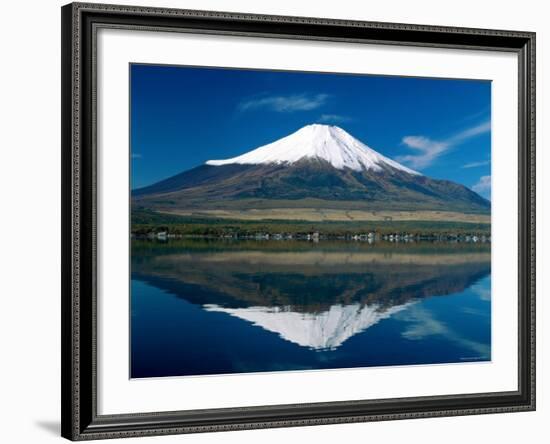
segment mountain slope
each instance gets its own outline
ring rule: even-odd
[[[165,211],[184,209],[294,208],[326,208],[384,210],[438,210],[483,213],[489,212],[490,203],[476,193],[461,185],[450,181],[432,179],[408,168],[376,152],[356,139],[340,128],[323,125],[309,125],[282,139],[231,159],[209,161],[205,164],[152,185],[133,192],[134,204],[139,207]]]
[[[370,170],[379,171],[390,168],[414,175],[421,174],[400,164],[380,154],[361,142],[339,127],[316,124],[304,127],[292,134],[267,145],[261,147],[234,158],[223,160],[210,160],[205,164],[216,166],[235,164],[290,164],[308,159],[323,160],[335,168],[341,170],[346,168],[356,171]]]

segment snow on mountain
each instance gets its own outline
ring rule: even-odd
[[[321,159],[328,162],[337,169],[349,168],[358,171],[366,170],[381,171],[384,165],[414,175],[421,174],[382,155],[361,142],[339,127],[319,124],[312,124],[304,127],[295,132],[272,143],[263,146],[236,157],[223,160],[209,160],[205,164],[217,166],[231,164],[247,164],[292,163],[305,159]]]
[[[337,348],[348,339],[396,313],[409,307],[415,302],[410,302],[385,309],[381,308],[377,305],[364,305],[356,304],[344,306],[340,305],[334,305],[327,311],[320,313],[300,313],[291,311],[286,307],[265,307],[259,306],[244,308],[226,308],[213,304],[204,305],[203,308],[208,311],[221,312],[234,316],[247,321],[266,330],[276,333],[284,339],[293,343],[316,350],[333,350]]]

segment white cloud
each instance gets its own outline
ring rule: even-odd
[[[464,142],[469,139],[490,131],[491,129],[491,122],[487,121],[473,127],[468,128],[443,140],[433,140],[424,136],[407,136],[402,139],[402,143],[406,145],[409,149],[416,150],[417,154],[406,155],[397,157],[397,160],[410,166],[416,169],[422,169],[429,166],[439,157],[451,148]]]
[[[485,176],[481,176],[478,182],[471,187],[473,191],[483,195],[490,196],[491,192],[491,175],[487,175]]]
[[[487,106],[480,110],[466,116],[462,119],[459,121],[472,121],[476,120],[479,121],[483,117],[488,118],[486,117],[490,115],[491,108],[489,104]]]
[[[460,168],[466,168],[464,169],[479,167],[487,165],[488,165],[492,162],[490,160],[487,160],[483,161],[472,162],[465,164]]]
[[[281,96],[271,96],[248,100],[240,103],[238,107],[240,111],[244,111],[258,109],[266,109],[278,112],[284,112],[307,111],[319,108],[320,107],[325,104],[329,96],[328,94],[318,94],[314,95],[302,94],[297,95]]]
[[[412,341],[422,340],[428,337],[442,337],[446,340],[459,346],[468,349],[476,354],[475,358],[480,358],[484,359],[490,356],[491,350],[488,344],[478,342],[465,337],[451,328],[444,322],[435,318],[432,312],[420,306],[413,306],[410,310],[397,314],[396,318],[406,321],[410,323],[408,327],[402,334],[403,337]]]
[[[353,120],[351,117],[341,115],[333,114],[322,114],[318,120],[319,122],[324,123],[342,123],[349,122]]]
[[[491,301],[491,289],[481,284],[478,283],[469,288],[476,294],[477,294],[480,299],[484,301]]]
[[[409,148],[418,151],[419,154],[401,156],[397,157],[398,161],[405,163],[415,169],[422,169],[432,164],[433,161],[449,148],[449,144],[445,142],[438,142],[422,136],[407,136],[402,139],[402,142]]]
[[[466,140],[476,136],[491,131],[491,123],[489,120],[478,125],[464,130],[456,134],[446,141],[452,145],[456,145],[465,141]]]
[[[134,159],[141,159],[142,157],[143,156],[139,153],[131,153],[131,158]]]

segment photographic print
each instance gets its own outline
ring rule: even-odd
[[[62,7],[61,48],[61,202],[62,206],[61,321],[61,435],[72,440],[84,440],[530,411],[536,410],[535,245],[536,95],[535,32],[407,24],[127,6],[73,3]]]
[[[491,81],[475,80],[137,64],[130,64],[131,263],[130,306],[130,378],[318,370],[406,365],[460,364],[491,361]]]

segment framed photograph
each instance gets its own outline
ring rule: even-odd
[[[62,7],[62,284],[62,436],[76,440],[523,411],[535,409],[535,34],[526,32],[74,3]]]

